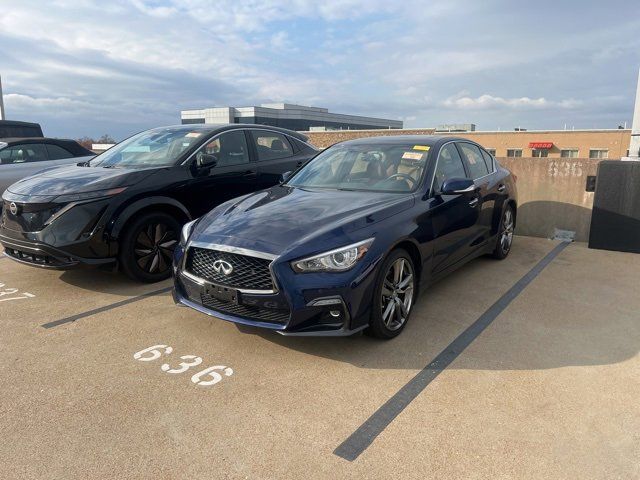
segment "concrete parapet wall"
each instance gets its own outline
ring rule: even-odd
[[[498,158],[499,162],[517,176],[518,200],[519,205],[518,210],[517,234],[540,237],[552,237],[555,228],[576,231],[576,241],[588,241],[594,193],[586,191],[587,176],[596,175],[597,167],[600,160],[581,158]]]
[[[324,131],[315,131],[301,132],[305,135],[309,137],[309,143],[319,148],[326,148],[336,143],[357,138],[381,136],[404,135],[410,134],[417,135],[432,135],[435,130],[427,128],[428,129],[385,129],[363,130],[346,130]]]

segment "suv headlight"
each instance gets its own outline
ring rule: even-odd
[[[181,232],[180,243],[180,244],[184,246],[187,242],[195,224],[197,221],[197,219],[189,222],[184,225]]]
[[[299,273],[314,272],[342,272],[351,269],[366,253],[375,239],[371,238],[366,240],[310,257],[305,258],[291,262],[291,265],[294,271]]]
[[[59,203],[79,202],[110,197],[121,193],[127,189],[127,187],[122,187],[118,188],[101,190],[91,192],[87,192],[75,194],[64,194],[56,197],[55,201]]]

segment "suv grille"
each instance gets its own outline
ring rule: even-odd
[[[222,251],[191,247],[187,256],[186,270],[195,276],[217,284],[240,289],[271,291],[275,290],[269,266],[271,261],[266,259]],[[216,272],[213,265],[218,259],[229,263],[234,268],[230,275],[225,275],[222,271]]]
[[[289,318],[289,311],[283,310],[276,310],[236,304],[229,302],[224,302],[206,294],[201,294],[201,301],[202,305],[213,310],[238,316],[253,320],[271,323],[286,323]]]
[[[3,201],[2,210],[2,223],[5,228],[16,231],[33,232],[40,231],[43,227],[45,222],[54,214],[62,208],[65,204],[51,203],[16,203],[19,211],[16,215],[11,214],[10,209],[11,202],[7,201]]]

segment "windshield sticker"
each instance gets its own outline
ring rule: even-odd
[[[185,135],[186,138],[196,138],[202,135],[201,134],[200,132],[190,132]]]
[[[416,145],[412,148],[415,150],[429,151],[430,150],[430,146],[422,145]]]
[[[404,152],[402,159],[421,160],[424,154],[419,152]]]

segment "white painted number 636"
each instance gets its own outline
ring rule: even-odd
[[[190,368],[202,364],[202,358],[198,356],[192,355],[184,355],[180,357],[183,360],[194,360],[190,362],[182,362],[179,364],[180,368],[175,369],[171,369],[170,365],[166,363],[161,366],[162,370],[168,373],[175,374],[183,373]]]
[[[164,348],[164,353],[165,355],[169,354],[173,351],[172,347],[165,345],[155,345],[134,353],[134,359],[141,361],[152,361],[158,359],[163,353],[159,350]],[[149,356],[145,356],[145,354],[150,354]]]
[[[196,384],[202,386],[208,386],[213,385],[221,381],[223,377],[215,370],[222,370],[227,377],[233,375],[233,371],[230,367],[222,366],[213,366],[199,372],[195,374],[191,377],[191,381]],[[206,376],[210,376],[210,380],[203,380],[201,379]]]

